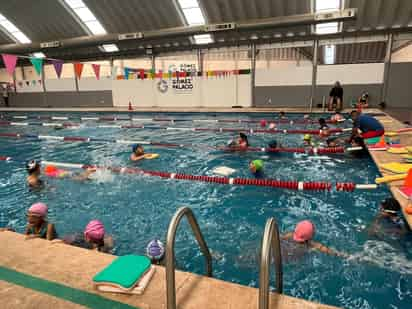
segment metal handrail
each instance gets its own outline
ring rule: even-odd
[[[270,265],[272,254],[274,257],[276,276],[276,292],[281,294],[283,290],[283,281],[282,262],[280,242],[279,232],[277,224],[275,218],[271,218],[267,220],[264,232],[262,243],[260,267],[259,280],[259,309],[269,309],[269,275]]]
[[[206,274],[208,277],[212,277],[212,258],[194,215],[190,208],[186,207],[182,207],[177,210],[170,222],[167,235],[166,250],[166,282],[167,304],[167,309],[175,309],[176,307],[175,275],[175,261],[174,248],[176,233],[177,229],[182,218],[186,216],[201,250],[206,259]]]

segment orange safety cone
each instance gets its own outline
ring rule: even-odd
[[[385,136],[383,135],[382,134],[381,138],[378,143],[375,144],[375,146],[382,147],[387,147],[387,145],[385,140]]]
[[[129,111],[133,111],[133,108],[131,103],[129,100],[129,104],[128,109]]]
[[[412,188],[412,169],[409,169],[407,176],[404,181],[404,182],[403,186],[408,188]]]

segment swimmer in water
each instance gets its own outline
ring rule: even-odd
[[[104,226],[102,222],[98,220],[91,220],[87,225],[84,230],[83,234],[77,234],[64,237],[64,243],[71,245],[77,246],[83,248],[97,251],[107,253],[111,253],[114,246],[113,238],[110,236],[105,234],[105,230]]]
[[[258,159],[259,160],[254,160],[250,162],[249,167],[249,168],[251,172],[255,177],[259,178],[263,177],[263,161]]]
[[[151,241],[150,241],[146,248],[146,253],[147,257],[151,260],[152,264],[161,265],[163,262],[165,254],[165,249],[163,243],[159,240],[155,239]]]
[[[340,121],[344,120],[343,116],[342,115],[339,111],[335,111],[337,112],[331,117],[331,121],[334,123],[340,122]]]
[[[50,240],[56,239],[56,233],[54,225],[50,223],[46,220],[48,209],[47,205],[43,203],[35,203],[28,209],[27,216],[28,224],[25,231],[26,239],[39,238]]]
[[[77,174],[72,174],[74,173],[66,170],[60,169],[53,165],[47,165],[44,170],[44,174],[49,177],[52,178],[70,178],[73,180],[79,181],[90,180],[90,176],[94,173],[98,170],[94,167],[88,167],[84,172]]]
[[[319,129],[320,131],[319,136],[322,138],[328,137],[330,135],[329,126],[327,124],[325,119],[323,118],[319,118]]]
[[[295,228],[294,232],[290,232],[281,236],[282,246],[286,248],[286,250],[282,250],[282,255],[283,259],[286,259],[292,255],[298,254],[298,252],[305,253],[311,251],[318,251],[326,254],[335,256],[346,257],[346,254],[341,253],[337,251],[331,249],[318,242],[314,242],[313,238],[315,234],[315,228],[312,222],[308,220],[305,220],[298,223]],[[300,251],[303,250],[303,252]]]
[[[27,182],[30,188],[40,188],[44,186],[44,182],[40,178],[41,171],[41,167],[40,163],[34,160],[32,160],[26,164],[26,168],[28,172]]]
[[[249,144],[247,135],[243,133],[239,133],[239,137],[237,141],[232,140],[228,143],[228,147],[232,148],[236,148],[245,149],[249,147]]]
[[[304,146],[311,146],[313,145],[312,140],[312,136],[309,134],[305,134],[303,138],[304,144]]]
[[[285,112],[281,111],[279,114],[279,119],[286,120],[284,119],[288,119],[285,114]]]
[[[132,153],[130,157],[130,160],[134,161],[138,161],[144,159],[145,159],[145,154],[144,149],[141,145],[137,144],[136,144],[132,146]]]
[[[272,149],[281,148],[281,147],[276,140],[272,140],[272,141],[268,143],[268,148]]]
[[[398,201],[395,198],[391,197],[384,200],[380,203],[380,207],[379,212],[373,221],[368,231],[368,235],[378,237],[376,238],[381,238],[385,235],[390,235],[399,237],[405,235],[409,231],[404,221],[399,214],[401,207]]]

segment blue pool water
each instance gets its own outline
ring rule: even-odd
[[[30,159],[118,166],[138,166],[144,169],[210,176],[216,166],[226,166],[236,169],[235,177],[249,177],[248,164],[250,160],[259,158],[265,161],[265,177],[288,180],[373,183],[378,171],[370,158],[357,159],[347,155],[311,156],[300,154],[225,153],[203,147],[172,149],[146,146],[146,151],[161,154],[158,159],[133,163],[129,162],[130,146],[111,143],[67,143],[51,141],[35,141],[0,138],[0,155],[12,156],[15,162],[0,162],[0,225],[13,227],[21,233],[25,226],[25,212],[32,203],[42,201],[49,205],[49,219],[55,224],[60,235],[81,232],[88,221],[95,218],[103,221],[107,230],[115,239],[115,253],[119,255],[129,253],[144,254],[147,243],[155,237],[164,240],[170,218],[179,207],[188,206],[194,211],[213,256],[214,276],[221,279],[255,287],[258,283],[258,253],[265,223],[268,218],[276,217],[281,232],[292,231],[296,223],[305,219],[311,219],[316,225],[316,240],[335,249],[356,256],[348,260],[317,253],[311,253],[298,260],[289,261],[284,266],[284,292],[289,295],[347,308],[410,308],[412,299],[412,252],[411,239],[368,237],[367,229],[377,212],[379,201],[389,196],[389,192],[384,186],[372,191],[338,192],[317,192],[295,191],[258,187],[244,187],[171,180],[145,176],[100,174],[97,180],[84,183],[63,179],[47,179],[48,188],[40,192],[30,192],[25,184],[26,172],[23,162]],[[149,140],[161,142],[216,146],[225,145],[235,134],[227,133],[101,128],[95,128],[96,122],[90,120],[77,129],[55,130],[49,127],[34,126],[26,127],[0,127],[0,133],[13,132],[32,134],[96,137],[130,140]],[[176,250],[177,268],[202,274],[204,270],[203,258],[185,221],[177,233]],[[274,137],[285,146],[302,146],[302,135],[267,135],[257,134],[250,136],[251,146],[264,146]],[[272,114],[227,114],[223,115],[203,114],[157,114],[156,117],[217,119],[230,118],[268,119]],[[256,127],[256,124],[177,122],[173,124],[148,122],[147,126],[200,127]],[[87,113],[81,116],[128,116],[124,115]],[[315,125],[300,125],[292,127],[316,129]],[[59,116],[80,116],[76,113],[60,113]],[[134,115],[132,117],[151,118],[151,114]],[[287,123],[280,128],[292,128]],[[293,114],[294,119],[303,115]]]

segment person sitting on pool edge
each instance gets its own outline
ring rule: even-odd
[[[401,236],[405,234],[409,231],[407,226],[401,216],[399,216],[399,212],[401,209],[399,202],[395,198],[391,197],[387,198],[380,203],[380,207],[379,212],[373,221],[368,231],[369,236],[375,236],[379,237],[379,234]]]
[[[263,177],[263,161],[259,159],[250,161],[249,168],[252,173],[256,178],[260,178]]]
[[[308,220],[305,220],[298,223],[295,228],[294,232],[290,232],[285,234],[281,236],[281,241],[288,242],[294,245],[293,250],[282,250],[282,254],[292,255],[300,249],[304,249],[305,251],[309,251],[314,250],[330,255],[342,257],[346,257],[346,254],[344,254],[329,248],[318,242],[313,241],[315,233],[315,227],[312,222]]]
[[[26,164],[26,168],[28,172],[27,182],[30,188],[40,188],[44,186],[44,182],[40,179],[41,167],[40,163],[34,160],[32,160]]]
[[[366,139],[377,137],[384,135],[384,128],[382,124],[378,120],[371,116],[366,114],[360,113],[354,109],[351,113],[351,117],[354,123],[353,126],[352,134],[349,140],[350,144],[356,136],[360,136],[361,138]],[[361,133],[358,133],[360,129]]]
[[[54,225],[50,223],[46,220],[48,209],[47,205],[43,203],[34,203],[29,209],[27,213],[28,224],[25,231],[26,239],[39,238],[50,240],[56,239],[56,233]]]

